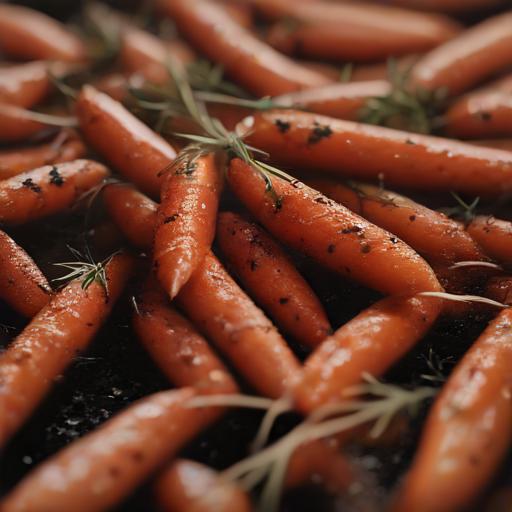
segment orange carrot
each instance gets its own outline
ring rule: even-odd
[[[508,138],[503,139],[484,139],[471,141],[472,144],[479,146],[487,147],[492,148],[499,149],[507,151],[512,151],[512,139]]]
[[[32,112],[20,107],[14,105],[10,105],[6,103],[0,103],[0,142],[13,142],[25,140],[37,134],[50,126],[42,120],[36,120],[32,114]]]
[[[228,174],[228,181],[233,191],[254,216],[278,239],[309,256],[330,269],[384,293],[395,294],[407,294],[429,290],[440,291],[440,286],[432,270],[422,258],[398,238],[360,217],[349,210],[296,180],[289,183],[280,178],[271,177],[275,192],[280,199],[278,204],[265,190],[265,183],[254,169],[239,159],[232,159]]]
[[[482,248],[487,255],[499,262],[506,264],[512,264],[512,223],[509,221],[497,219],[491,216],[477,216],[471,222],[467,228],[469,234]]]
[[[131,85],[138,86],[142,86],[144,83],[144,78],[137,75],[133,75],[128,77],[121,73],[108,73],[92,81],[91,84],[94,88],[101,92],[106,94],[116,101],[121,102],[125,101],[129,94],[129,88]]]
[[[71,162],[41,167],[15,176],[0,182],[0,223],[10,225],[21,224],[64,211],[75,203],[85,192],[98,185],[108,176],[108,170],[102,165],[96,162],[88,160],[76,160]]]
[[[143,191],[158,198],[161,182],[159,173],[173,161],[176,155],[175,151],[166,141],[135,117],[118,102],[90,86],[84,86],[76,104],[76,109],[81,129],[87,141],[111,163],[119,172]]]
[[[247,4],[242,3],[237,0],[223,0],[219,3],[221,3],[228,14],[240,25],[248,29],[252,28],[253,24],[253,14],[251,6]]]
[[[5,301],[15,310],[26,317],[31,318],[45,306],[50,299],[51,287],[43,274],[27,253],[10,238],[7,234],[0,230],[0,297]]]
[[[466,508],[474,503],[477,496],[492,477],[510,445],[512,434],[512,386],[509,361],[512,356],[512,309],[503,310],[490,324],[453,371],[429,414],[420,442],[420,446],[392,511],[449,512]]]
[[[310,347],[316,346],[332,331],[323,307],[311,288],[297,270],[291,260],[273,239],[255,224],[251,223],[234,213],[224,212],[219,215],[217,238],[220,248],[229,264],[240,279],[244,286],[255,299],[270,315],[282,330],[304,345]]]
[[[87,346],[108,315],[131,273],[133,265],[132,259],[124,255],[114,256],[106,268],[107,291],[101,283],[95,281],[85,290],[83,284],[83,278],[74,280],[52,298],[48,305],[43,308],[23,331],[0,356],[0,380],[2,384],[2,391],[0,395],[0,446],[3,446],[10,436],[16,431],[32,412],[52,386],[54,380],[71,362],[73,358]]]
[[[156,273],[162,285],[172,300],[190,277],[209,250],[215,234],[215,226],[219,197],[222,185],[220,172],[215,161],[214,153],[184,163],[167,174],[162,185],[161,196],[161,203],[158,209],[157,221],[155,229],[153,253]]]
[[[487,284],[483,295],[491,299],[499,302],[503,304],[512,305],[512,277],[507,275],[503,276],[496,276],[490,279]]]

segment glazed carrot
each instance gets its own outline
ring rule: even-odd
[[[162,184],[161,201],[158,211],[154,237],[153,254],[156,273],[160,282],[172,300],[190,277],[209,250],[215,234],[215,224],[220,192],[222,186],[221,175],[215,161],[215,153],[200,157],[192,162],[187,161],[167,174]]]
[[[309,285],[297,270],[291,260],[273,239],[255,224],[251,223],[234,213],[224,212],[219,215],[217,235],[218,244],[227,261],[251,296],[263,307],[274,320],[279,328],[304,345],[310,347],[315,347],[332,331],[325,312],[320,302]]]
[[[283,396],[297,378],[300,370],[300,365],[285,342],[272,324],[237,285],[213,254],[209,252],[177,297],[178,304],[199,329],[208,336],[227,357],[251,385],[260,393],[271,398],[278,398]]]
[[[143,191],[158,198],[161,184],[159,172],[166,168],[174,159],[176,155],[175,151],[166,141],[135,117],[118,102],[90,86],[84,86],[77,100],[76,109],[81,129],[87,141],[113,165],[115,169]]]
[[[157,211],[158,205],[149,198],[137,190],[134,186],[127,184],[112,184],[105,187],[102,193],[107,210],[110,216],[116,225],[131,243],[137,247],[144,249],[150,248],[153,241],[153,235],[156,223]]]
[[[228,75],[246,89],[257,96],[276,95],[311,87],[327,84],[331,81],[321,74],[307,69],[281,55],[242,27],[220,6],[207,0],[197,0],[193,2],[186,0],[159,0],[162,11],[176,22],[179,29],[193,45],[215,63],[222,65]]]
[[[40,12],[26,7],[3,3],[0,7],[0,50],[13,57],[31,60],[41,59],[46,60],[55,60],[71,62],[80,62],[86,60],[87,54],[85,46],[81,40],[60,23]]]
[[[41,121],[35,120],[30,111],[17,106],[4,103],[0,103],[0,142],[10,142],[23,141],[44,130],[50,126]]]
[[[0,395],[0,446],[3,446],[10,436],[16,431],[32,412],[52,386],[55,379],[89,343],[108,315],[131,273],[133,266],[132,259],[124,255],[115,256],[106,267],[108,295],[101,282],[93,282],[87,289],[83,288],[82,278],[74,280],[52,298],[50,302],[38,313],[24,330],[0,356],[0,379],[2,383],[2,391]]]
[[[158,503],[162,506],[162,512],[250,512],[252,509],[248,495],[234,484],[221,478],[215,471],[204,465],[189,460],[179,459],[171,464],[157,480],[155,490]]]
[[[21,224],[64,211],[73,205],[85,192],[98,185],[108,176],[108,170],[102,165],[96,162],[88,160],[76,160],[71,162],[41,167],[15,176],[0,182],[0,223],[8,225]]]
[[[271,29],[267,39],[271,45],[285,53],[323,59],[346,60],[359,62],[384,60],[386,57],[426,51],[450,39],[460,31],[460,26],[453,21],[440,15],[418,13],[402,9],[364,4],[331,3],[322,1],[313,2],[301,0],[294,2],[283,0],[255,0],[256,6],[264,13],[273,18],[285,18],[285,21],[276,23]]]
[[[129,88],[134,80],[136,86],[142,86],[144,83],[144,78],[134,75],[128,77],[124,74],[120,73],[108,73],[91,82],[92,86],[99,91],[106,94],[118,102],[123,102],[129,96]]]
[[[343,399],[343,391],[360,382],[365,372],[377,377],[381,375],[421,339],[436,319],[442,307],[442,301],[436,298],[415,296],[417,297],[389,297],[378,302],[361,313],[339,329],[316,348],[306,361],[302,376],[294,390],[295,403],[301,412],[308,413],[330,402]]]
[[[397,237],[370,223],[349,210],[296,180],[290,183],[276,177],[272,177],[273,188],[281,201],[276,209],[275,200],[265,191],[265,183],[256,171],[239,159],[232,159],[228,174],[228,181],[233,191],[254,216],[259,221],[278,239],[309,256],[328,268],[386,294],[406,294],[430,290],[440,291],[440,286],[432,270],[420,256]]]
[[[27,253],[10,238],[7,234],[0,230],[0,297],[10,305],[17,312],[27,317],[31,318],[45,306],[50,299],[51,287],[43,274]]]
[[[420,446],[392,511],[447,512],[463,509],[472,504],[492,477],[510,445],[512,433],[512,384],[510,378],[509,363],[512,356],[512,309],[508,308],[500,313],[490,324],[459,363],[448,379],[429,414],[420,442]]]
[[[71,444],[43,463],[25,478],[1,503],[2,512],[101,512],[110,510],[202,430],[209,419],[209,410],[186,407],[195,392],[190,387],[178,390],[164,391],[141,399],[108,421],[97,429]]]
[[[506,264],[512,264],[512,223],[509,221],[497,219],[492,216],[477,216],[471,222],[467,228],[469,234],[482,248],[487,255],[499,262]]]
[[[512,190],[512,153],[474,146],[447,139],[404,132],[382,127],[359,124],[304,112],[290,111],[268,111],[242,121],[244,128],[249,131],[246,141],[251,145],[268,152],[275,161],[298,170],[322,171],[363,180],[383,180],[386,186],[393,186],[430,191],[442,190],[463,192],[470,195],[495,197]]]
[[[412,70],[410,78],[410,87],[415,88],[421,88],[429,90],[444,88],[453,96],[464,92],[493,74],[506,69],[512,65],[512,11],[490,18],[463,32],[457,37],[441,45],[427,54],[416,63]]]
[[[508,138],[509,139],[486,139],[471,141],[471,144],[486,147],[504,150],[507,151],[512,151],[512,139]]]
[[[512,277],[507,275],[503,276],[496,276],[490,279],[487,284],[483,295],[491,299],[499,302],[503,304],[512,305]]]

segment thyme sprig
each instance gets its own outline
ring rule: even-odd
[[[472,221],[476,214],[476,209],[480,201],[480,197],[476,197],[470,204],[463,199],[455,192],[451,192],[452,197],[456,200],[457,206],[444,208],[438,210],[443,213],[449,217],[459,219],[466,224],[468,224]]]

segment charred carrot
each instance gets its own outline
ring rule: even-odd
[[[96,162],[88,160],[76,160],[71,162],[41,167],[15,176],[0,182],[0,223],[8,225],[21,224],[64,211],[75,203],[85,192],[98,185],[108,176],[108,170],[102,165]]]
[[[467,228],[469,234],[482,248],[487,255],[499,262],[506,264],[512,264],[512,223],[509,221],[497,219],[492,216],[477,216],[471,222]]]

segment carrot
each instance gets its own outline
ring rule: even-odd
[[[49,125],[33,117],[31,112],[23,108],[5,103],[0,103],[0,142],[15,142],[25,140],[49,127]]]
[[[506,264],[512,264],[512,223],[508,221],[497,219],[491,216],[477,216],[471,222],[467,228],[469,234],[482,248],[487,255],[499,262]]]
[[[498,6],[505,3],[504,0],[390,0],[391,4],[409,8],[430,11],[451,13],[456,14],[482,10]]]
[[[503,276],[495,276],[489,280],[487,284],[483,295],[491,299],[499,302],[503,304],[512,305],[512,277],[507,275]]]
[[[442,138],[414,134],[377,126],[364,125],[303,112],[277,110],[261,113],[243,121],[244,128],[251,131],[246,138],[247,143],[268,152],[274,161],[297,169],[322,171],[363,180],[382,179],[386,185],[429,191],[449,190],[463,192],[471,195],[495,197],[512,189],[512,154],[505,151],[477,147]]]
[[[0,380],[2,384],[2,392],[0,396],[0,446],[3,446],[10,436],[16,431],[32,412],[52,386],[55,379],[72,362],[73,358],[87,346],[107,317],[131,273],[133,265],[132,259],[124,255],[114,256],[106,268],[106,281],[108,292],[100,282],[94,282],[85,290],[82,279],[75,279],[54,296],[49,303],[37,314],[23,331],[0,356]]]
[[[237,0],[224,0],[220,2],[226,11],[238,24],[247,29],[251,29],[253,25],[253,13],[250,5],[241,3]]]
[[[141,86],[145,83],[143,77],[137,75],[133,75],[128,77],[121,73],[107,73],[92,81],[91,84],[94,88],[101,92],[106,94],[116,101],[121,102],[125,101],[128,97],[129,93],[129,87],[133,85]]]
[[[64,26],[55,20],[38,11],[25,7],[5,3],[0,6],[0,50],[11,56],[31,60],[41,59],[46,60],[56,60],[70,62],[81,62],[87,59],[87,51],[82,41]]]
[[[224,352],[238,370],[255,389],[262,394],[271,398],[278,398],[283,396],[297,378],[300,370],[300,365],[273,325],[236,284],[213,254],[208,253],[177,297],[177,303],[200,330]]]
[[[27,317],[31,318],[42,309],[50,299],[51,287],[43,274],[27,253],[10,238],[7,234],[0,230],[0,297],[10,305],[17,312]]]
[[[167,174],[162,185],[161,196],[161,203],[158,210],[154,239],[153,254],[156,273],[160,282],[172,300],[190,277],[209,250],[215,234],[215,224],[220,192],[222,185],[221,176],[215,161],[215,154],[212,153],[184,163]]]
[[[96,162],[88,160],[76,160],[71,162],[41,167],[15,176],[0,182],[0,223],[8,225],[21,224],[64,211],[75,203],[85,192],[98,185],[108,176],[108,170],[102,165]]]
[[[158,503],[162,506],[162,512],[250,512],[252,509],[248,495],[234,484],[222,479],[215,471],[204,465],[189,460],[179,459],[171,464],[157,480],[155,490]]]
[[[353,81],[380,80],[384,80],[389,79],[389,62],[382,62],[384,63],[368,64],[361,64],[350,67],[350,80]],[[406,74],[414,63],[418,60],[418,55],[412,54],[407,55],[394,59],[396,68],[399,73]]]
[[[321,74],[307,69],[281,55],[238,24],[221,6],[207,0],[197,0],[193,2],[186,0],[160,0],[161,10],[177,24],[178,28],[193,45],[215,63],[222,65],[229,76],[256,96],[277,95],[301,89],[327,84],[331,81]]]
[[[255,224],[251,223],[234,213],[224,212],[219,215],[217,238],[219,245],[227,261],[239,278],[244,286],[261,306],[268,312],[282,330],[304,345],[310,347],[315,347],[332,331],[325,312],[320,302],[309,285],[299,273],[291,260],[271,237]]]
[[[171,163],[176,157],[175,151],[166,141],[135,117],[118,102],[90,86],[85,85],[77,100],[76,109],[81,129],[86,139],[92,147],[104,156],[119,172],[143,191],[158,198],[161,184],[159,173]]]
[[[130,493],[154,471],[203,429],[208,419],[208,410],[186,407],[195,394],[194,389],[184,388],[179,390],[163,391],[141,399],[92,432],[71,444],[43,463],[27,476],[2,502],[2,512],[102,512],[111,509]]]
[[[157,211],[158,205],[131,185],[122,183],[124,184],[112,184],[105,187],[102,192],[104,200],[108,213],[116,225],[132,244],[139,248],[146,249],[151,247],[153,240],[153,235],[156,223]]]
[[[349,210],[296,180],[289,184],[280,178],[272,177],[273,188],[280,199],[278,206],[270,195],[265,192],[265,183],[253,168],[238,159],[232,159],[228,174],[228,181],[233,191],[254,216],[259,221],[278,239],[309,256],[328,268],[386,294],[408,294],[421,291],[440,290],[440,286],[432,270],[422,258],[398,238],[360,217]]]
[[[493,148],[508,151],[512,151],[512,139],[508,138],[509,139],[504,139],[486,139],[470,141],[472,142],[470,143],[478,146]]]
[[[490,324],[459,363],[448,379],[429,414],[415,458],[392,511],[440,512],[460,510],[474,503],[477,496],[492,477],[510,444],[512,433],[512,387],[509,362],[512,355],[512,309],[508,308],[500,313]]]
[[[469,89],[493,74],[505,70],[512,65],[512,32],[510,28],[512,24],[512,11],[490,18],[463,32],[457,37],[441,45],[427,54],[416,63],[411,72],[410,81],[411,88],[420,88],[430,90],[445,88],[450,95],[454,96]]]

